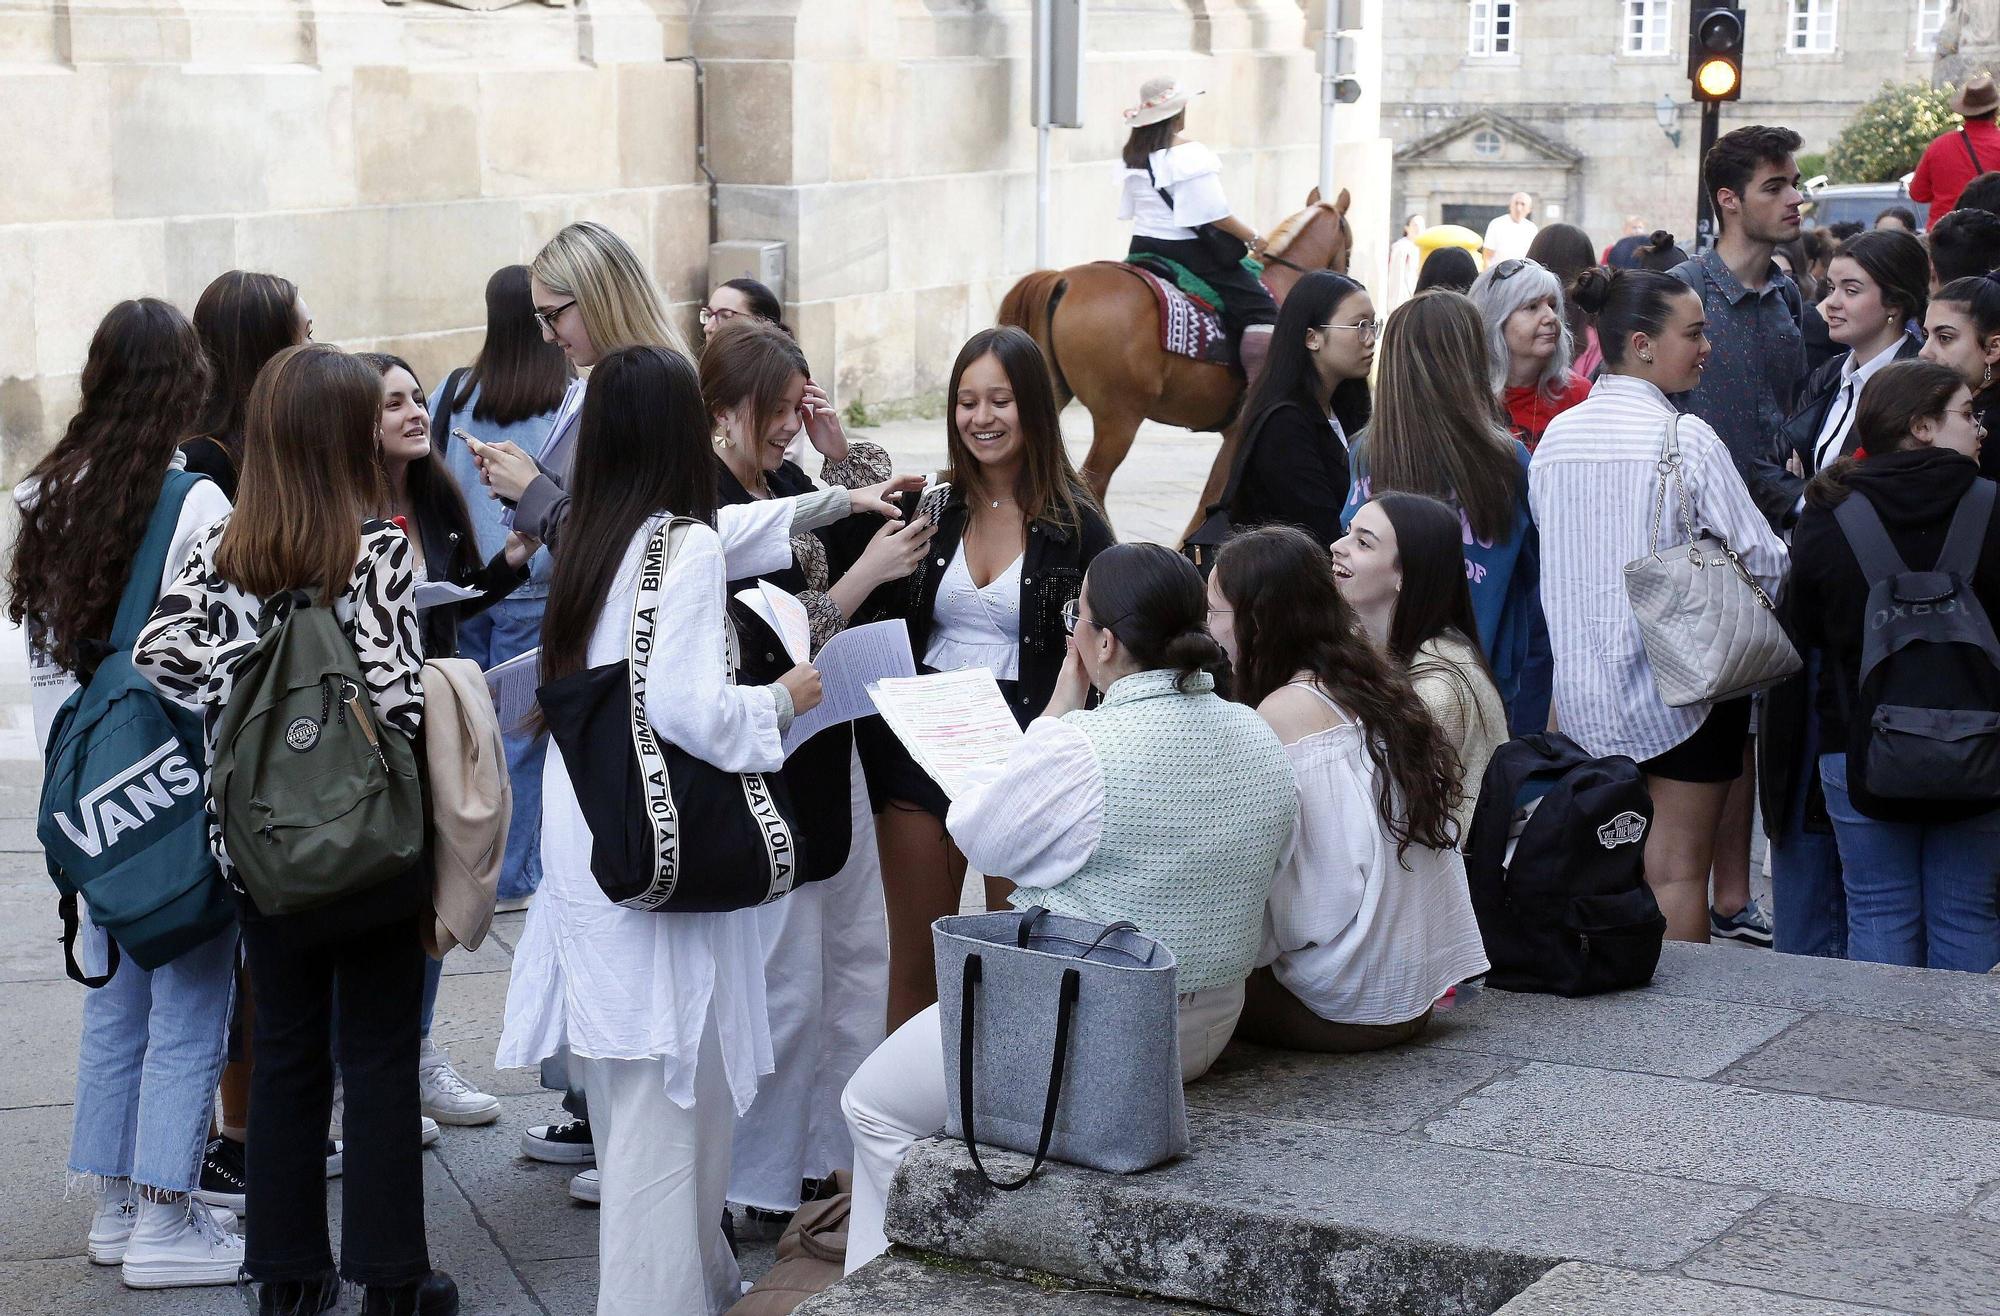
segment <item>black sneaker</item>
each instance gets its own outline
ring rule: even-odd
[[[218,1135],[209,1141],[205,1149],[197,1186],[192,1196],[204,1204],[229,1210],[240,1216],[246,1213],[247,1176],[245,1171],[244,1144]]]
[[[520,1146],[523,1154],[531,1159],[548,1163],[578,1165],[595,1163],[595,1152],[588,1122],[584,1120],[573,1120],[561,1124],[532,1126],[523,1133]]]
[[[433,1270],[428,1277],[414,1284],[390,1287],[370,1285],[366,1288],[360,1316],[457,1316],[461,1309],[458,1288],[449,1274]]]

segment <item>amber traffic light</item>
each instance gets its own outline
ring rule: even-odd
[[[1705,103],[1737,100],[1740,96],[1744,37],[1744,16],[1734,3],[1691,5],[1689,52],[1689,69],[1694,100]]]

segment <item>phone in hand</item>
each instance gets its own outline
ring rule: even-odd
[[[943,509],[949,499],[951,486],[948,482],[932,482],[921,489],[909,491],[896,495],[894,500],[903,514],[903,522],[906,526],[919,516],[927,517],[930,524],[936,525]]]

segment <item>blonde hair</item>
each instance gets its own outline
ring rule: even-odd
[[[600,357],[629,346],[663,347],[690,356],[685,340],[668,319],[662,294],[627,242],[602,224],[586,221],[568,225],[547,242],[531,263],[532,274],[551,290],[575,299],[587,334]]]
[[[1392,491],[1426,494],[1461,507],[1475,536],[1493,544],[1507,539],[1524,482],[1507,419],[1490,387],[1485,325],[1477,306],[1464,294],[1436,288],[1413,296],[1390,315],[1383,329],[1373,414],[1367,435],[1372,496]]]

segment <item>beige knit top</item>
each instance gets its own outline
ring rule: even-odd
[[[1443,633],[1420,646],[1410,668],[1412,685],[1459,755],[1463,768],[1463,799],[1453,814],[1461,849],[1466,840],[1485,769],[1496,748],[1508,738],[1506,710],[1498,690],[1486,672],[1473,646],[1454,632]]]

